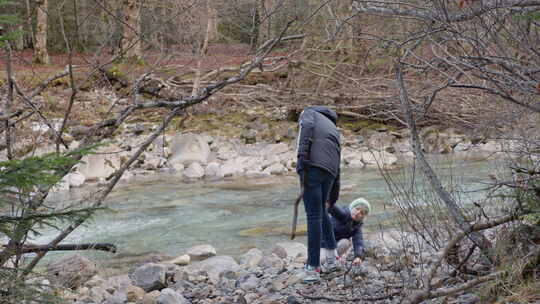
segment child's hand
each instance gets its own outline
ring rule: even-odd
[[[357,257],[353,260],[352,264],[356,266],[360,265],[362,261],[361,260],[359,257]]]

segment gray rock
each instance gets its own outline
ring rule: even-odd
[[[272,253],[276,254],[279,257],[283,259],[287,258],[294,259],[295,259],[300,256],[306,256],[307,254],[307,249],[305,245],[301,243],[297,242],[281,242],[276,244],[272,251]]]
[[[258,265],[258,266],[262,268],[266,268],[272,270],[279,271],[283,268],[285,264],[283,260],[275,254],[270,254],[272,255],[267,255],[262,258]]]
[[[255,275],[251,274],[245,276],[239,280],[239,287],[246,291],[253,290],[257,289],[257,288],[259,284],[259,280]]]
[[[152,263],[142,265],[133,272],[132,279],[133,285],[140,287],[147,292],[149,292],[162,289],[166,287],[166,276],[167,268],[165,265]]]
[[[190,303],[184,296],[169,288],[167,288],[162,290],[160,295],[156,298],[156,304],[188,304]]]
[[[108,278],[107,281],[106,286],[109,287],[113,288],[117,290],[124,290],[128,288],[131,284],[131,280],[127,274],[122,274],[124,275],[119,275]]]
[[[252,129],[250,129],[245,131],[240,135],[240,137],[244,143],[248,144],[252,144],[256,142],[257,131]]]
[[[186,271],[190,273],[198,273],[201,271],[207,272],[208,276],[212,283],[217,284],[220,279],[220,274],[225,271],[238,271],[240,267],[236,261],[232,257],[228,256],[215,256],[199,262],[196,262],[186,267]]]
[[[252,248],[247,252],[241,256],[240,256],[239,260],[241,265],[245,265],[249,267],[253,267],[257,265],[262,260],[263,256],[263,252],[260,250],[256,248]]]

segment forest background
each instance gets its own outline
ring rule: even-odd
[[[8,240],[0,249],[0,291],[10,302],[17,303],[22,299],[48,300],[48,290],[30,280],[36,265],[48,251],[61,249],[61,241],[95,213],[123,174],[162,132],[189,128],[202,131],[200,115],[226,116],[239,111],[284,109],[291,121],[306,104],[325,104],[339,112],[342,126],[353,131],[382,126],[408,130],[422,180],[410,177],[400,182],[388,177],[389,188],[401,199],[415,203],[415,182],[424,181],[444,207],[424,210],[444,223],[441,228],[421,227],[421,216],[412,217],[403,210],[407,227],[433,243],[442,254],[427,278],[419,278],[419,288],[405,298],[413,304],[470,288],[482,287],[488,299],[524,303],[538,301],[540,253],[538,242],[540,200],[539,131],[540,60],[539,41],[540,0],[385,1],[241,0],[234,1],[72,0],[0,1],[0,38],[4,71],[0,79],[2,134],[1,206],[0,231]],[[498,174],[494,174],[485,199],[473,208],[458,204],[450,188],[444,187],[425,158],[419,129],[428,126],[453,127],[480,139],[499,139],[508,164]],[[87,200],[68,206],[47,206],[46,199],[53,186],[86,155],[93,152],[131,122],[151,123],[157,126],[145,134],[147,138],[109,179],[106,188]],[[58,236],[48,244],[27,244],[27,236],[45,225],[58,228]],[[447,268],[460,278],[456,286],[444,288],[432,281],[436,274]],[[54,153],[28,157],[28,153],[44,145],[55,145]],[[467,271],[475,255],[488,266],[482,271]],[[37,123],[49,126],[47,137],[35,136],[31,127]],[[508,232],[490,240],[483,230],[503,227]],[[83,134],[81,145],[75,149],[69,146],[73,133]],[[21,262],[27,252],[37,253],[30,261]],[[92,98],[86,93],[98,91]]]

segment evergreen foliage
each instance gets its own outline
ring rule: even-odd
[[[11,31],[10,28],[13,24],[14,26],[20,20],[14,15],[10,14],[0,13],[0,47],[3,47],[7,41],[15,39],[15,38],[22,33],[19,31]],[[0,11],[5,11],[5,7],[13,3],[9,0],[0,0]]]
[[[0,209],[4,215],[0,217],[0,239],[4,245],[0,253],[0,292],[2,296],[0,303],[20,303],[24,301],[32,301],[36,303],[59,303],[49,287],[35,278],[30,278],[26,275],[33,269],[28,269],[25,262],[24,249],[29,245],[28,238],[34,235],[39,235],[41,230],[46,227],[60,229],[58,223],[69,223],[90,218],[98,208],[87,208],[71,204],[65,205],[47,204],[45,199],[50,190],[61,181],[62,177],[77,163],[80,156],[91,153],[90,149],[61,153],[51,153],[40,156],[33,156],[22,159],[16,159],[0,162]]]

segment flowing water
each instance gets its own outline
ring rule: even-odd
[[[212,244],[220,255],[238,256],[254,246],[266,252],[278,242],[288,241],[292,219],[293,203],[299,192],[299,184],[295,175],[256,179],[238,179],[230,181],[185,183],[170,175],[161,175],[150,180],[117,187],[109,197],[105,205],[111,209],[99,213],[92,222],[78,229],[67,238],[63,243],[92,242],[109,242],[117,245],[120,253],[115,256],[141,256],[150,252],[159,252],[174,256],[184,253],[186,249],[199,244]],[[353,169],[342,172],[342,192],[338,204],[344,205],[349,203],[358,196],[366,197],[371,203],[373,209],[372,216],[368,217],[365,225],[368,232],[375,229],[380,220],[392,213],[387,204],[392,198],[385,181],[377,169]],[[441,157],[435,164],[442,176],[460,176],[459,184],[474,187],[474,181],[484,179],[492,168],[486,161],[451,161]],[[86,253],[98,259],[107,259],[111,257],[110,253]],[[299,206],[299,227],[306,223],[302,204]],[[39,244],[49,239],[53,235],[46,233],[35,240]],[[301,235],[295,240],[306,243],[305,235]],[[403,170],[397,170],[390,174],[395,176],[402,174]]]

